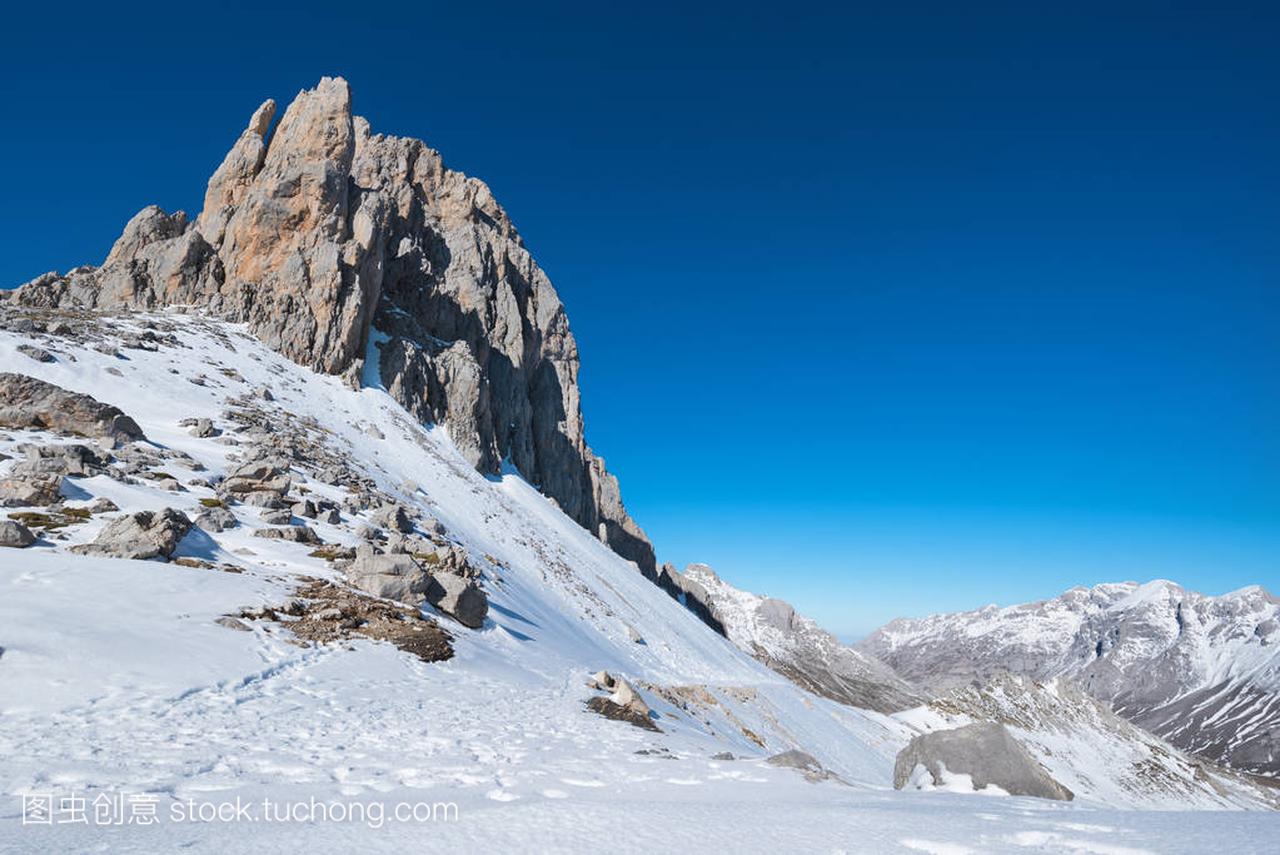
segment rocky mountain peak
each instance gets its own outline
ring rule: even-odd
[[[42,275],[7,297],[27,306],[107,310],[183,307],[247,325],[261,340],[296,363],[358,383],[362,377],[375,377],[405,409],[422,421],[442,424],[464,455],[482,472],[497,473],[506,460],[579,523],[651,576],[656,568],[650,542],[624,509],[617,481],[586,443],[578,384],[579,356],[561,300],[485,184],[447,168],[439,154],[418,140],[372,133],[366,120],[353,115],[350,87],[336,76],[296,95],[272,131],[276,102],[263,101],[208,182],[203,209],[196,221],[149,206],[130,220],[102,266]],[[364,370],[371,355],[377,372]]]

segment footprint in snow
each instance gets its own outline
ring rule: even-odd
[[[546,789],[541,791],[541,795],[549,799],[564,799],[569,797],[569,795],[566,791],[557,789]]]
[[[605,786],[604,782],[597,780],[590,780],[567,778],[562,778],[561,782],[570,786],[588,788],[595,788]]]
[[[488,799],[500,802],[508,802],[518,800],[520,796],[507,790],[500,788],[496,788],[485,793]]]

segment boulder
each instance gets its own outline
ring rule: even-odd
[[[268,508],[263,510],[260,516],[263,523],[270,525],[288,525],[292,522],[293,514],[291,510],[287,508]]]
[[[624,721],[640,728],[657,732],[662,730],[654,723],[651,710],[632,685],[622,678],[615,678],[606,671],[600,671],[587,683],[590,687],[613,693],[607,697],[599,696],[589,698],[586,704],[589,709],[611,720]]]
[[[232,512],[224,507],[214,507],[206,510],[198,515],[194,522],[195,526],[207,532],[221,532],[234,527],[238,524],[236,518]]]
[[[309,499],[305,499],[293,505],[292,509],[292,513],[297,516],[303,518],[314,519],[318,517],[318,511],[313,501]]]
[[[324,543],[315,532],[305,525],[286,525],[281,527],[255,530],[252,534],[257,537],[271,539],[279,539],[297,543],[318,545]]]
[[[51,444],[45,445],[29,444],[19,448],[25,455],[25,459],[14,465],[10,471],[11,475],[46,477],[58,475],[68,475],[78,477],[88,477],[103,472],[110,459],[81,444],[61,445]]]
[[[50,477],[9,477],[0,479],[0,506],[12,507],[46,506],[61,500],[62,475]]]
[[[77,393],[29,376],[5,372],[0,374],[0,427],[45,429],[80,436],[101,437],[118,442],[146,439],[136,422],[116,407],[105,404],[87,395]]]
[[[894,772],[894,787],[900,790],[909,783],[917,767],[923,767],[931,777],[934,784],[944,784],[945,773],[969,775],[976,790],[992,784],[1010,794],[1060,800],[1073,800],[1073,793],[1050,776],[1021,744],[1017,742],[1003,725],[992,722],[978,722],[958,728],[918,735],[897,755]]]
[[[409,555],[401,554],[376,555],[366,546],[358,550],[355,558],[346,569],[346,576],[351,585],[373,596],[409,603],[419,602],[427,592],[431,577],[422,566]]]
[[[412,532],[414,528],[413,521],[404,507],[398,504],[387,504],[373,514],[372,520],[378,526],[394,531],[404,533]]]
[[[285,502],[282,494],[277,492],[260,490],[237,494],[236,498],[242,503],[249,506],[272,509],[277,509],[285,507]]]
[[[793,749],[767,757],[766,762],[771,765],[786,768],[792,768],[801,771],[807,780],[814,783],[832,779],[839,779],[836,775],[828,770],[813,756],[800,750]]]
[[[435,607],[451,615],[462,624],[470,628],[478,628],[482,626],[488,611],[487,597],[483,590],[473,581],[451,573],[437,573],[430,576],[430,580],[425,592],[426,599]]]
[[[169,507],[157,512],[145,511],[128,514],[112,521],[99,534],[92,543],[71,547],[72,551],[81,554],[133,559],[169,558],[179,543],[192,527],[192,521],[183,513]]]
[[[199,438],[208,438],[218,436],[221,432],[214,425],[211,419],[205,418],[197,418],[191,426],[189,432],[191,436]]]
[[[27,527],[17,522],[3,519],[0,523],[0,547],[19,548],[24,548],[35,543],[36,537]]]
[[[269,458],[245,463],[230,472],[222,482],[221,488],[224,492],[237,494],[270,493],[279,496],[287,493],[292,484],[289,474],[290,461],[282,458]]]
[[[47,351],[38,347],[26,344],[21,344],[16,349],[18,352],[38,362],[49,363],[56,361],[55,357]]]

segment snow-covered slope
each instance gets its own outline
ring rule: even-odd
[[[741,851],[848,848],[863,851],[1015,851],[1026,845],[1100,852],[1118,838],[1157,851],[1193,851],[1213,840],[1247,852],[1266,825],[1210,815],[1121,813],[1106,808],[1103,788],[1082,788],[1071,806],[1020,799],[985,799],[976,813],[973,798],[889,790],[894,756],[916,730],[912,723],[807,693],[725,641],[517,476],[486,477],[467,464],[441,430],[419,426],[377,385],[376,359],[366,365],[370,385],[359,390],[296,366],[234,326],[195,317],[135,315],[112,319],[63,315],[0,333],[0,364],[123,408],[146,432],[145,450],[164,465],[125,472],[123,448],[110,472],[65,481],[63,508],[87,510],[106,498],[121,510],[70,514],[33,547],[0,550],[0,786],[0,850],[261,851],[483,847],[630,851],[700,844]],[[338,460],[408,507],[436,519],[482,574],[490,615],[478,631],[431,614],[452,636],[453,658],[429,663],[384,642],[358,639],[313,645],[291,633],[288,603],[308,577],[342,583],[341,573],[312,545],[259,537],[261,508],[231,504],[238,526],[219,532],[191,531],[174,554],[188,565],[75,555],[68,548],[91,541],[118,513],[171,507],[194,516],[217,494],[211,485],[263,442],[291,455],[294,490],[340,503],[347,491],[324,474]],[[457,822],[392,822],[375,832],[361,822],[179,824],[171,819],[174,805],[244,799],[451,803]],[[163,822],[129,831],[86,824],[33,828],[20,824],[19,794],[85,797],[126,794],[158,798]],[[638,685],[659,733],[589,713],[586,677],[603,668]],[[338,521],[307,523],[330,546],[354,546],[373,512],[344,509]],[[816,783],[765,758],[795,747],[813,755],[840,779]],[[25,443],[68,443],[46,430],[0,430],[0,453],[21,458]],[[196,437],[179,421],[207,417],[223,435]],[[35,344],[50,353],[41,362],[17,350]],[[1172,797],[1153,806],[1182,809],[1196,804]],[[0,476],[17,462],[0,459]]]
[[[852,706],[891,712],[919,705],[925,698],[889,668],[874,658],[840,642],[810,619],[799,614],[786,602],[740,590],[724,581],[708,565],[694,564],[687,568],[684,575],[704,588],[714,613],[732,642],[772,669],[815,693]]]
[[[1164,580],[1141,585],[1131,582],[1073,589],[1054,599],[1006,608],[991,606],[970,612],[891,622],[858,644],[860,649],[885,661],[906,679],[937,690],[982,683],[1006,671],[1042,681],[1069,676],[1126,717],[1184,749],[1236,768],[1274,776],[1280,774],[1280,601],[1257,585],[1217,597],[1203,595]]]

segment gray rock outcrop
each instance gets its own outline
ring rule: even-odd
[[[266,343],[299,364],[358,382],[371,341],[376,345],[380,383],[419,421],[445,424],[453,441],[478,470],[496,474],[506,459],[571,517],[654,578],[653,548],[623,507],[617,482],[585,442],[578,383],[579,355],[559,297],[485,184],[445,167],[439,154],[418,140],[373,134],[365,120],[352,116],[350,90],[342,78],[323,78],[315,88],[299,93],[271,133],[275,103],[262,103],[208,183],[203,211],[196,221],[149,206],[131,220],[102,265],[43,275],[22,287],[12,298],[22,305],[53,308],[194,307],[249,326]]]
[[[916,768],[920,765],[927,770],[935,784],[943,784],[946,772],[969,775],[976,790],[992,784],[1011,794],[1059,800],[1072,800],[1074,796],[1072,792],[1048,775],[1026,749],[1016,741],[1003,725],[991,722],[978,722],[958,728],[918,735],[897,755],[894,772],[894,788],[901,789],[907,784]]]
[[[0,374],[0,427],[45,429],[80,436],[105,438],[117,442],[146,439],[137,423],[116,407],[98,401],[90,396],[73,392],[30,376],[5,372]]]

